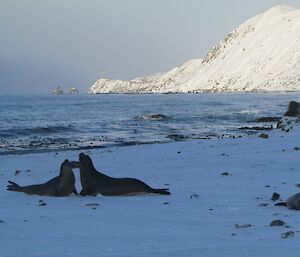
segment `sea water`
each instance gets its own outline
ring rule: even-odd
[[[257,118],[269,116],[283,116],[290,100],[300,100],[300,93],[284,93],[251,93],[177,94],[155,95],[91,95],[87,94],[69,95],[0,95],[0,154],[9,154],[76,149],[82,149],[151,143],[163,143],[175,140],[200,139],[210,138],[225,135],[246,133],[238,128],[245,126],[255,126]],[[265,126],[270,126],[270,124],[259,124]]]

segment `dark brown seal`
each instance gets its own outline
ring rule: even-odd
[[[77,192],[75,186],[75,177],[68,160],[66,160],[61,164],[60,175],[50,180],[45,183],[41,184],[26,186],[23,187],[11,181],[7,181],[10,183],[7,187],[7,190],[10,191],[24,192],[24,193],[32,195],[32,194],[52,196],[67,196],[74,192],[77,196]]]
[[[169,189],[154,189],[149,186],[143,182],[137,179],[131,178],[113,178],[99,172],[95,169],[91,159],[88,155],[82,153],[79,155],[80,165],[80,175],[81,183],[83,188],[80,194],[83,195],[97,195],[97,193],[107,196],[111,196],[132,195],[146,193],[154,193],[166,195],[170,195]]]

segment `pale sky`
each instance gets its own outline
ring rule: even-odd
[[[288,5],[300,8],[300,0],[294,0],[281,1],[273,0],[123,0],[0,0],[0,93],[51,93],[58,85],[65,89],[74,86],[82,92],[87,92],[89,87],[99,78],[104,77],[115,79],[131,79],[135,77],[168,70],[190,59],[204,58],[208,50],[226,36],[229,32],[249,18],[258,14],[278,4]]]

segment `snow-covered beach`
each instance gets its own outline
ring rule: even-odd
[[[274,192],[280,193],[282,201],[300,190],[294,185],[299,183],[300,145],[300,127],[296,126],[287,133],[280,130],[273,130],[267,139],[256,136],[228,139],[201,140],[94,150],[88,151],[97,169],[113,177],[134,177],[142,180],[154,187],[170,187],[172,196],[144,195],[128,197],[83,197],[74,195],[61,198],[37,196],[29,196],[22,193],[5,191],[8,179],[24,185],[43,182],[57,175],[63,159],[78,160],[79,151],[0,156],[0,189],[1,207],[0,256],[124,256],[269,256],[299,256],[298,248],[299,228],[299,212],[280,207],[273,206],[274,202],[270,200]],[[270,222],[278,219],[285,221],[287,226],[277,227],[269,227]],[[294,237],[283,239],[281,234],[290,231],[294,231]],[[77,190],[81,189],[78,170],[74,170],[77,180],[76,184]],[[237,229],[236,224],[243,227]]]

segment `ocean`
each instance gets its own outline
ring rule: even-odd
[[[250,127],[259,126],[270,127],[273,123],[256,123],[257,119],[263,117],[281,117],[287,109],[290,100],[300,100],[300,93],[290,92],[282,93],[227,93],[193,94],[138,95],[92,95],[88,94],[68,95],[0,95],[0,155],[76,149],[84,149],[154,143],[165,143],[177,140],[203,140],[216,137],[259,133],[253,130],[241,130],[240,127]]]

